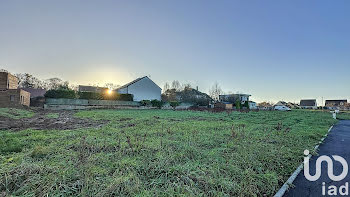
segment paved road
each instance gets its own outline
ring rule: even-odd
[[[328,155],[326,156],[337,155],[341,156],[348,162],[349,168],[350,168],[350,120],[341,120],[332,129],[322,145],[319,146],[319,155]],[[307,180],[304,176],[304,173],[303,169],[294,181],[295,188],[290,189],[284,196],[289,197],[318,196],[322,196],[322,182],[326,183],[326,188],[331,185],[335,185],[338,188],[346,182],[350,182],[350,169],[348,174],[344,180],[338,182],[334,182],[328,177],[327,172],[326,162],[322,162],[322,173],[320,178],[316,181],[312,182]],[[339,175],[343,169],[341,163],[333,160],[334,168],[334,175]],[[315,162],[318,156],[313,156],[310,162],[310,174],[313,175],[315,174]],[[349,189],[349,196],[350,194],[350,187]],[[338,191],[338,196],[340,196],[339,193]]]

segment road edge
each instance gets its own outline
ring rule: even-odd
[[[282,186],[274,196],[275,197],[283,197],[283,196],[287,190],[288,190],[290,186],[299,174],[303,168],[303,161],[292,174],[288,179]],[[334,125],[332,125],[328,130],[328,131],[324,136],[318,143],[314,148],[314,151],[318,149],[319,145],[322,144],[325,139],[328,135],[332,129]],[[310,159],[312,155],[310,154],[308,156]]]

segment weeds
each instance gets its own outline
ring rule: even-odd
[[[42,130],[4,131],[0,132],[0,194],[4,193],[8,196],[176,196],[272,196],[301,162],[303,150],[312,148],[327,131],[330,125],[335,122],[328,113],[300,111],[282,112],[257,112],[241,113],[236,111],[217,113],[163,110],[89,110],[78,112],[75,117],[111,120],[109,124],[99,128],[89,128],[70,130]]]

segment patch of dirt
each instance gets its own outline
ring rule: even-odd
[[[74,117],[74,111],[55,111],[53,112],[59,114],[59,118],[49,118],[45,116],[53,111],[49,111],[39,110],[36,111],[34,116],[30,118],[14,119],[6,117],[0,117],[0,130],[11,130],[15,131],[29,129],[43,130],[47,129],[49,130],[53,129],[60,130],[68,130],[82,128],[98,128],[103,126],[110,121],[104,120],[95,120],[79,118]]]

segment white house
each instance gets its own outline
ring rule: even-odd
[[[149,78],[146,76],[137,79],[120,87],[115,90],[119,93],[124,94],[132,94],[133,96],[134,101],[151,100],[161,100],[161,88]]]
[[[257,109],[257,105],[256,102],[250,101],[249,102],[249,109]]]

